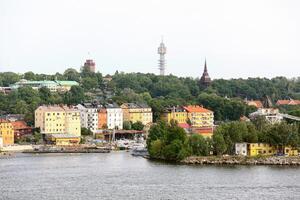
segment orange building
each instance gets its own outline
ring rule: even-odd
[[[10,123],[12,124],[14,131],[14,135],[15,139],[19,139],[24,135],[28,135],[32,134],[32,131],[33,129],[27,125],[25,121],[15,121]]]
[[[101,129],[105,127],[106,125],[107,127],[107,112],[105,108],[100,108],[98,111],[98,129]]]

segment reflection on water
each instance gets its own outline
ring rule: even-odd
[[[78,154],[66,155],[62,154],[32,155],[26,155],[22,154],[18,155],[14,158],[4,159],[0,159],[0,199],[110,199],[251,199],[300,199],[300,167],[250,166],[194,166],[178,165],[151,161],[138,157],[132,157],[129,153],[123,152],[115,152],[108,154]]]

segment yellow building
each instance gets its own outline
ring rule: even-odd
[[[274,145],[263,143],[249,143],[248,146],[248,156],[259,156],[257,155],[270,156],[276,154],[277,150]]]
[[[123,112],[123,121],[130,121],[133,123],[140,121],[141,122],[145,125],[153,122],[153,116],[151,107],[144,105],[132,103],[125,103],[120,106],[122,108]]]
[[[162,115],[162,119],[168,122],[169,124],[171,120],[177,121],[176,122],[179,124],[183,124],[187,123],[188,119],[188,116],[186,110],[179,106],[176,107],[168,108],[167,108]]]
[[[80,114],[81,113],[77,110],[73,109],[66,106],[39,106],[35,111],[35,126],[36,128],[40,128],[41,133],[46,134],[59,134],[64,133],[79,136],[81,135]]]
[[[290,147],[285,147],[284,150],[285,155],[290,156],[298,156],[298,150],[294,148]]]
[[[181,107],[179,106],[171,108],[166,109],[164,113],[163,114],[162,119],[167,120],[165,121],[169,122],[173,120],[177,121],[179,125],[190,123],[191,127],[197,128],[206,127],[213,127],[214,119],[214,117],[213,112],[200,106],[195,105],[197,106],[188,105],[190,106],[185,106]]]
[[[80,142],[80,136],[71,135],[67,134],[50,134],[48,140],[51,141],[52,144],[63,146],[76,145],[78,145]]]
[[[187,111],[189,120],[191,121],[191,125],[194,127],[212,127],[214,123],[214,115],[212,111],[204,108],[201,106],[195,105],[189,105],[191,106],[186,106],[183,108]]]
[[[14,144],[14,130],[12,125],[9,121],[1,119],[0,120],[0,137],[2,137],[2,140],[3,146],[12,145]]]

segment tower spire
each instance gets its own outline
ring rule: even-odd
[[[207,67],[206,58],[205,58],[204,71],[205,72],[207,73]]]
[[[158,50],[158,54],[160,55],[159,64],[160,75],[163,76],[165,75],[165,61],[166,47],[163,41],[163,35],[161,38],[161,42],[159,47]]]
[[[205,58],[204,69],[204,71],[201,77],[200,81],[200,85],[206,87],[208,87],[209,86],[211,82],[211,78],[209,76],[207,68],[207,63]]]

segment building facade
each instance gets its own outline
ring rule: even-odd
[[[121,108],[115,104],[109,104],[104,107],[106,107],[107,115],[107,128],[110,129],[123,129],[123,112],[122,108]]]
[[[184,106],[184,108],[187,112],[188,119],[189,119],[192,126],[193,127],[212,127],[214,123],[214,115],[212,111],[204,108],[200,106],[196,105],[197,106],[191,105],[189,106]]]
[[[173,120],[177,122],[179,124],[187,124],[188,120],[188,115],[186,111],[183,107],[179,106],[175,107],[173,107],[167,108],[165,109],[163,114],[162,115],[162,119],[163,119],[169,123]]]
[[[78,110],[65,106],[39,106],[35,111],[35,126],[36,128],[40,128],[41,133],[44,134],[62,134],[62,133],[80,136],[81,134],[80,116],[80,112]]]
[[[98,130],[98,110],[97,105],[95,105],[90,103],[87,103],[83,104],[79,104],[75,107],[80,111],[81,125],[81,126],[86,128],[90,130],[94,133]]]
[[[11,123],[12,122],[10,122],[6,120],[0,119],[0,136],[2,139],[3,146],[13,145],[14,143],[14,132],[13,127]]]
[[[248,144],[246,143],[236,143],[235,146],[235,154],[238,155],[247,156],[248,154]]]
[[[209,127],[213,127],[214,123],[214,115],[212,111],[197,105],[190,105],[188,106],[179,106],[165,109],[164,113],[163,113],[162,117],[165,121],[169,122],[172,120],[176,121],[180,125],[184,125],[188,124],[189,125],[193,128]]]
[[[105,107],[102,107],[98,109],[98,129],[103,129],[107,128],[107,111]]]
[[[153,119],[152,108],[146,105],[141,104],[129,103],[125,103],[121,105],[122,111],[123,109],[123,121],[129,121],[133,123],[140,121],[141,122],[145,125],[153,122]]]
[[[278,123],[282,121],[283,120],[283,116],[280,114],[279,109],[275,108],[261,108],[254,112],[252,113],[248,116],[252,119],[254,119],[260,116],[264,117],[266,120],[272,124]]]

